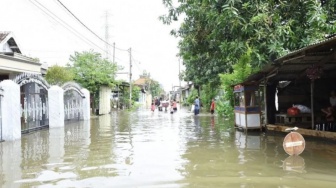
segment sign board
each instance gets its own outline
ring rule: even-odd
[[[305,147],[305,141],[303,137],[300,133],[294,132],[290,132],[292,133],[287,134],[285,138],[284,139],[283,143],[283,147],[286,153],[290,155],[299,155],[304,151]]]

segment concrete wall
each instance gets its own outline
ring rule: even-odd
[[[0,86],[3,90],[3,96],[1,97],[2,129],[2,139],[6,141],[16,140],[21,138],[21,114],[20,93],[20,86],[12,81],[10,80],[5,80],[0,83]]]
[[[99,95],[99,115],[106,114],[110,113],[111,109],[110,103],[111,95],[111,88],[105,86],[101,86],[100,88]]]
[[[64,127],[64,93],[63,89],[58,86],[53,86],[48,89],[49,106],[49,111],[48,109],[49,115],[49,126],[50,128],[57,127]]]
[[[20,100],[20,86],[16,83],[11,80],[5,80],[0,83],[0,87],[2,90],[0,99],[1,101],[1,113],[2,119],[0,119],[2,121],[0,125],[2,126],[2,140],[11,141],[21,139],[21,124],[22,106]],[[60,127],[64,127],[64,90],[58,86],[52,86],[48,91],[48,99],[49,103],[48,107],[49,117],[49,128]],[[85,89],[81,89],[81,91],[84,95],[83,100],[83,120],[90,120],[90,95],[89,91]]]

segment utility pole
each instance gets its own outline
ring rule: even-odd
[[[115,41],[113,44],[113,63],[115,63]]]
[[[179,97],[180,98],[179,101],[181,107],[182,105],[181,106],[182,101],[182,94],[181,81],[181,77],[180,62],[180,57],[179,60],[179,90],[180,88]]]
[[[131,47],[129,50],[130,60],[129,75],[129,85],[130,83],[129,92],[130,92],[129,97],[129,108],[131,108],[132,100],[132,82],[131,84],[132,76],[132,60]]]
[[[108,21],[109,17],[109,13],[107,10],[105,13],[105,51],[106,59],[110,58],[109,57],[109,37],[110,39],[109,30],[109,26]]]

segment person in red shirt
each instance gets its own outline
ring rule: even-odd
[[[214,114],[215,108],[215,101],[213,98],[210,106],[210,110],[211,114]]]
[[[175,99],[173,102],[173,109],[175,113],[177,110],[177,104]]]

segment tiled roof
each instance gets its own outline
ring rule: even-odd
[[[147,84],[145,83],[151,79],[148,78],[140,78],[135,81],[134,82],[135,85],[142,85],[140,86]]]
[[[8,36],[9,32],[0,32],[0,42],[1,42]]]

